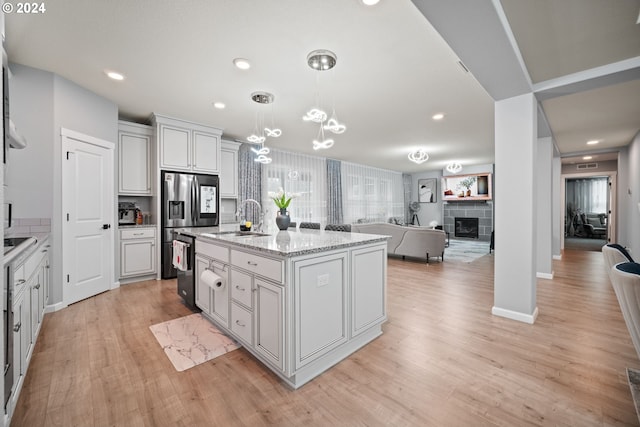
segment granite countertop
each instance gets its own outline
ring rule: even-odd
[[[263,231],[268,235],[249,235],[239,236],[232,234],[223,234],[227,232],[238,231],[240,227],[236,224],[224,224],[219,227],[203,227],[176,229],[176,232],[205,240],[222,242],[245,248],[281,256],[289,257],[322,252],[370,243],[381,242],[388,240],[389,236],[359,233],[339,232],[309,229],[280,231],[276,228]]]
[[[143,224],[139,225],[135,224],[124,224],[122,225],[118,225],[118,228],[122,229],[129,228],[154,228],[158,225],[154,224]]]
[[[50,233],[42,232],[38,232],[36,233],[27,234],[21,233],[5,235],[5,238],[17,238],[24,237],[31,238],[15,247],[14,249],[3,255],[3,265],[6,265],[20,257],[22,255],[28,252],[32,252],[40,246],[50,235]]]

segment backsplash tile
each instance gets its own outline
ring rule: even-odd
[[[47,233],[51,232],[51,222],[50,218],[15,218],[11,228],[4,233],[8,236],[21,235],[35,233]]]

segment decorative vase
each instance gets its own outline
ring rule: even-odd
[[[287,230],[290,224],[290,218],[288,213],[286,209],[282,208],[279,212],[276,217],[276,223],[280,231],[281,230]]]
[[[471,191],[469,188],[466,192],[466,196],[469,197],[471,196]]]

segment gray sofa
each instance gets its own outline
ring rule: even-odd
[[[430,257],[440,257],[443,261],[446,236],[445,231],[422,227],[404,226],[386,223],[369,223],[365,224],[352,224],[352,232],[392,236],[387,242],[388,246],[388,253],[405,257],[406,256],[426,259],[427,263]]]

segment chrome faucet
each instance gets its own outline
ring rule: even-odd
[[[256,205],[258,207],[259,213],[259,221],[258,225],[255,230],[255,231],[262,232],[262,228],[263,224],[264,214],[262,210],[261,204],[257,201],[253,199],[247,199],[240,203],[237,213],[236,211],[236,217],[240,218],[243,213],[245,214],[245,220],[246,218],[246,213],[243,209],[244,205],[248,203],[252,203]]]

